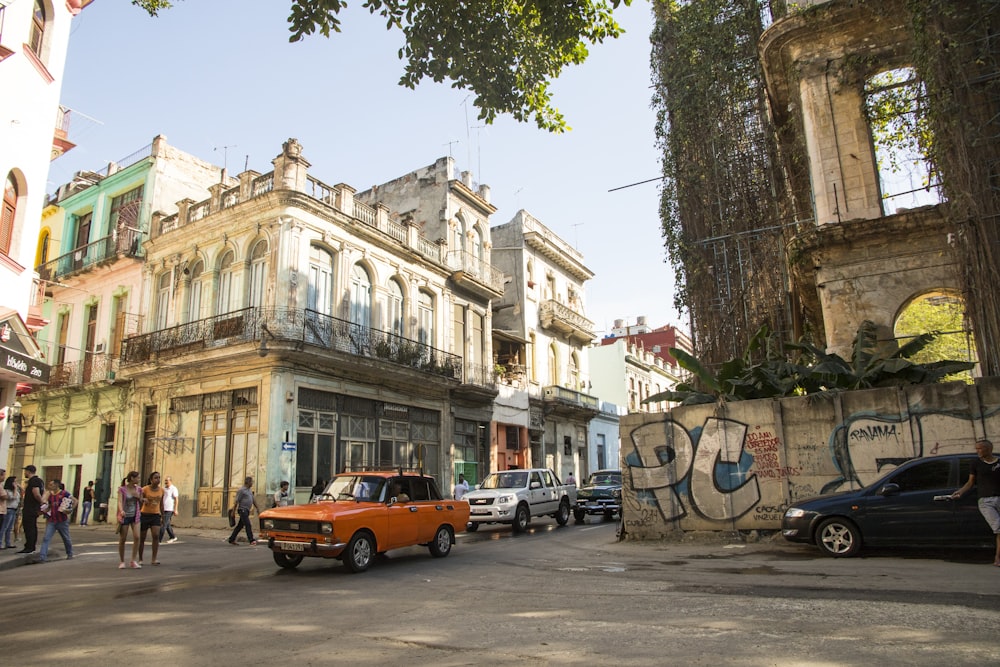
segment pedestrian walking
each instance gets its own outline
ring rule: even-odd
[[[576,480],[573,474],[573,472],[569,472],[566,478],[566,485],[574,486],[578,485],[577,484]]]
[[[470,486],[463,476],[465,475],[460,473],[454,488],[453,495],[456,500],[461,500],[465,494],[470,490]]]
[[[175,543],[177,539],[172,527],[172,518],[176,512],[178,507],[179,493],[176,486],[173,485],[171,477],[167,476],[164,481],[163,512],[163,524],[160,530],[160,542]]]
[[[7,509],[7,492],[0,490],[0,535],[2,535],[2,526],[6,519]],[[6,484],[6,470],[0,468],[0,483]],[[0,543],[0,548],[3,548],[2,543]]]
[[[238,517],[237,522],[228,542],[234,545],[241,529],[245,529],[248,542],[251,546],[256,546],[257,543],[254,538],[250,521],[250,515],[255,506],[252,488],[253,482],[253,478],[249,476],[245,478],[244,485],[237,492],[234,502],[234,507]]]
[[[10,475],[5,479],[3,490],[6,500],[7,511],[0,531],[0,548],[7,549],[11,549],[15,548],[12,538],[12,532],[18,517],[21,501],[21,490],[14,475]]]
[[[151,564],[155,566],[160,564],[158,560],[158,549],[160,541],[160,528],[162,523],[164,490],[160,485],[161,476],[159,472],[152,472],[147,481],[147,485],[142,488],[142,496],[140,510],[140,526],[139,559],[140,565],[144,563],[144,550],[147,533],[151,534],[152,553]]]
[[[976,485],[978,500],[978,505],[980,512],[989,525],[996,537],[996,548],[993,566],[1000,567],[1000,459],[993,455],[993,445],[991,441],[984,439],[975,442],[975,448],[978,458],[972,461],[969,477],[965,484],[950,496],[954,499],[958,499]]]
[[[16,553],[25,554],[34,554],[37,543],[37,519],[42,510],[43,497],[45,486],[41,478],[37,476],[35,465],[29,465],[24,468],[25,475],[27,479],[22,500],[22,523],[25,539],[24,548]]]
[[[47,521],[38,561],[40,563],[48,562],[48,556],[50,541],[57,531],[62,539],[66,554],[66,560],[73,559],[73,549],[69,531],[70,512],[62,512],[62,502],[71,495],[62,487],[61,480],[55,479],[48,483],[47,490],[43,497],[43,501],[48,504]]]
[[[281,481],[279,490],[275,492],[272,501],[272,507],[285,507],[292,503],[289,491],[289,481]]]
[[[130,471],[122,481],[122,485],[118,490],[118,507],[117,518],[119,534],[119,542],[118,549],[120,560],[119,569],[125,569],[125,543],[127,536],[131,531],[133,540],[130,566],[134,569],[142,568],[138,561],[139,543],[139,510],[141,503],[142,492],[138,484],[140,474],[136,471]]]
[[[82,513],[80,521],[81,526],[88,526],[88,520],[92,511],[94,499],[94,482],[90,481],[83,491],[82,508]]]

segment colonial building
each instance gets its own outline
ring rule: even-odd
[[[49,367],[30,334],[44,324],[40,314],[39,287],[32,269],[38,262],[38,235],[50,162],[72,147],[67,135],[69,112],[58,105],[72,18],[91,0],[26,0],[0,3],[0,175],[3,182],[3,197],[0,212],[0,422],[0,467],[7,467],[10,443],[20,432],[21,417],[17,396],[18,385],[24,390],[43,385],[48,379]]]
[[[488,423],[495,391],[493,375],[483,373],[475,360],[490,353],[488,337],[477,345],[475,332],[488,325],[491,299],[502,294],[502,281],[488,263],[490,202],[456,178],[450,158],[397,181],[415,183],[415,204],[400,211],[382,204],[381,193],[393,193],[392,183],[360,196],[348,184],[328,185],[313,177],[298,141],[288,140],[268,173],[245,171],[236,180],[214,183],[203,200],[182,199],[174,215],[154,215],[146,244],[142,301],[146,315],[140,333],[124,340],[117,380],[128,380],[132,387],[121,441],[130,443],[121,468],[169,473],[196,517],[220,519],[245,476],[254,476],[258,492],[272,493],[286,479],[303,502],[313,484],[343,470],[372,467],[422,468],[452,486],[454,444],[468,414],[473,427]],[[464,230],[474,219],[484,232],[477,262]]]
[[[93,479],[98,502],[106,502],[128,462],[129,451],[124,428],[132,398],[131,385],[119,375],[123,339],[139,332],[150,302],[143,294],[144,240],[148,235],[153,212],[176,212],[176,201],[204,193],[209,186],[225,179],[221,169],[170,146],[164,136],[156,136],[150,144],[95,172],[78,172],[72,182],[61,186],[46,206],[39,235],[40,258],[51,258],[36,267],[43,295],[42,314],[46,324],[35,336],[52,369],[48,385],[21,398],[23,428],[15,450],[16,457],[31,460],[50,477],[59,476],[75,495]]]
[[[491,470],[530,466],[552,467],[562,477],[572,470],[579,479],[589,474],[589,422],[600,413],[599,400],[591,395],[586,348],[595,337],[593,323],[585,317],[584,283],[594,275],[583,263],[583,255],[522,209],[509,223],[493,227],[493,262],[511,279],[502,299],[494,306],[493,333],[496,368],[505,389],[498,401],[497,419],[490,427]]]
[[[623,407],[626,413],[643,412],[657,412],[667,410],[670,406],[669,402],[643,403],[650,396],[673,389],[680,380],[679,367],[668,363],[659,355],[626,338],[618,338],[609,343],[589,348],[588,353],[593,393],[602,399]]]

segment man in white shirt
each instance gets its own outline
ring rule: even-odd
[[[178,505],[179,493],[176,486],[172,484],[171,477],[167,476],[164,483],[163,510],[163,522],[159,536],[160,542],[175,543],[177,539],[172,528],[172,517],[177,510]],[[169,539],[165,538],[169,533]]]
[[[469,491],[470,487],[463,474],[459,474],[458,480],[454,488],[454,498],[457,500],[461,500],[465,493]]]

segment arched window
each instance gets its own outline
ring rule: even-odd
[[[334,259],[330,252],[316,245],[310,246],[309,280],[307,290],[307,308],[326,315],[333,315],[334,265]]]
[[[404,336],[404,313],[403,309],[404,301],[402,288],[396,280],[390,280],[387,289],[387,322],[390,332],[399,336]]]
[[[4,190],[2,214],[0,214],[0,254],[9,255],[13,234],[18,196],[18,188],[12,172],[7,177]]]
[[[455,219],[455,223],[452,229],[451,251],[463,251],[465,248],[465,228],[462,220],[460,217]]]
[[[369,328],[371,321],[371,280],[365,268],[359,264],[355,264],[352,270],[351,283],[350,320],[353,324]]]
[[[42,54],[43,40],[46,22],[46,16],[45,9],[41,0],[35,0],[28,46],[35,55],[41,58]]]
[[[251,252],[250,267],[249,307],[260,307],[264,305],[265,280],[266,268],[266,258],[268,250],[266,241],[262,240],[255,244]]]
[[[234,286],[233,264],[235,259],[235,254],[231,251],[227,251],[223,256],[219,266],[220,270],[218,285],[216,314],[224,314],[229,312],[237,305],[232,293]]]
[[[423,344],[430,346],[435,346],[434,329],[434,299],[433,295],[425,291],[420,291],[418,298],[418,341]]]
[[[50,232],[47,228],[40,233],[38,246],[36,252],[36,259],[35,266],[38,267],[48,262],[48,249],[50,239],[51,237]]]
[[[156,330],[167,329],[170,309],[171,285],[171,273],[166,271],[159,276],[157,283],[156,308]]]
[[[204,266],[203,261],[197,261],[190,270],[190,285],[188,293],[188,321],[195,321],[202,318],[202,298],[204,282],[203,280]]]
[[[936,290],[915,296],[899,311],[894,326],[894,335],[899,346],[905,345],[921,334],[932,332],[939,332],[933,340],[908,359],[917,364],[927,364],[945,360],[960,361],[977,361],[977,355],[972,332],[965,327],[965,305],[960,294],[947,290]],[[975,374],[971,371],[965,371],[945,377],[947,381],[958,380],[971,383]]]
[[[483,260],[483,248],[482,235],[478,227],[477,227],[472,230],[472,253],[475,259],[479,260]]]
[[[579,358],[576,352],[570,355],[568,372],[569,376],[569,385],[571,389],[578,390],[582,389],[580,381]]]

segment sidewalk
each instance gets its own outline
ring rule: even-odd
[[[118,536],[116,532],[117,524],[111,523],[93,523],[86,526],[72,524],[69,529],[70,537],[75,551],[98,545],[118,544]],[[45,530],[45,521],[39,520],[38,538],[34,554],[18,554],[24,545],[23,530],[15,548],[0,550],[0,571],[37,563]],[[230,535],[231,528],[192,527],[182,528],[174,525],[175,533],[180,537],[195,537],[223,541]],[[50,541],[48,557],[49,561],[63,561],[66,556],[63,543],[59,534],[55,533]],[[241,534],[237,541],[245,543],[245,535]],[[127,541],[127,549],[131,548],[131,541]],[[164,544],[160,548],[169,548],[170,545]],[[149,548],[149,536],[147,536],[147,551]]]

